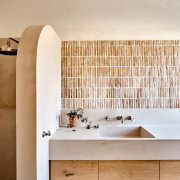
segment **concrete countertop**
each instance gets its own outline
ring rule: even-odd
[[[69,128],[60,128],[54,133],[50,139],[50,160],[180,160],[180,125],[171,125],[165,124],[167,125],[139,125],[141,126],[155,136],[155,138],[105,138],[99,136],[99,129],[93,129],[95,128],[88,129],[83,128],[85,127],[77,127],[74,132]]]
[[[75,130],[74,132],[72,128],[60,128],[54,133],[50,139],[51,140],[135,140],[133,139],[138,140],[170,140],[168,139],[175,140],[180,139],[180,124],[176,125],[169,125],[165,124],[167,125],[139,125],[140,126],[141,126],[147,130],[155,136],[155,138],[113,138],[104,139],[106,138],[99,137],[99,129],[93,129],[95,128],[87,129],[84,127],[78,127],[73,129]],[[139,126],[137,125],[124,125],[125,126]],[[119,125],[119,126],[123,126],[123,125]]]

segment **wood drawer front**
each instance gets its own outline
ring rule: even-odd
[[[160,161],[160,180],[180,180],[180,162],[179,160],[175,161],[177,160],[170,161],[164,160],[166,161]]]
[[[69,160],[71,161],[64,160],[66,161],[60,161],[56,160],[54,161],[50,161],[50,179],[53,180],[91,180],[98,180],[98,161],[75,161]]]
[[[99,161],[99,180],[159,180],[159,161]]]

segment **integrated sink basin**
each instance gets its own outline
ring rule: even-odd
[[[128,125],[126,126],[114,126],[108,125],[110,126],[106,126],[100,127],[99,132],[99,137],[102,138],[155,138],[155,136],[154,136],[144,128],[141,126]]]

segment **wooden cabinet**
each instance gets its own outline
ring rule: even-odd
[[[60,161],[56,160],[58,161],[50,161],[50,180],[88,180],[98,180],[98,161]]]
[[[121,160],[113,161],[76,161],[62,161],[56,160],[58,161],[50,161],[50,180],[106,180],[180,180],[180,161],[119,161]]]
[[[167,161],[160,161],[160,180],[180,180],[180,161],[169,161],[165,160]]]
[[[113,180],[146,180],[159,180],[159,161],[99,161],[99,180],[108,180],[112,179]]]

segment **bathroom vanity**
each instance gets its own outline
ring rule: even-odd
[[[75,132],[68,128],[59,128],[56,132],[50,139],[50,175],[52,180],[65,179],[70,178],[74,180],[78,179],[107,180],[111,179],[116,180],[122,179],[145,180],[143,179],[154,180],[162,179],[161,180],[171,179],[175,180],[180,178],[180,135],[180,125],[140,125],[142,126],[134,125],[107,125],[101,127],[98,129],[86,129],[83,127],[78,127]]]
[[[157,161],[159,160],[153,161],[123,161],[119,160],[113,161],[98,161],[94,160],[94,161],[90,160],[86,161],[56,161],[52,160],[54,161],[50,161],[50,176],[51,180],[63,180],[67,179],[76,180],[111,180],[109,179],[116,180],[121,180],[119,179],[128,180],[146,180],[144,179],[151,180],[179,180],[180,174],[180,161]]]

